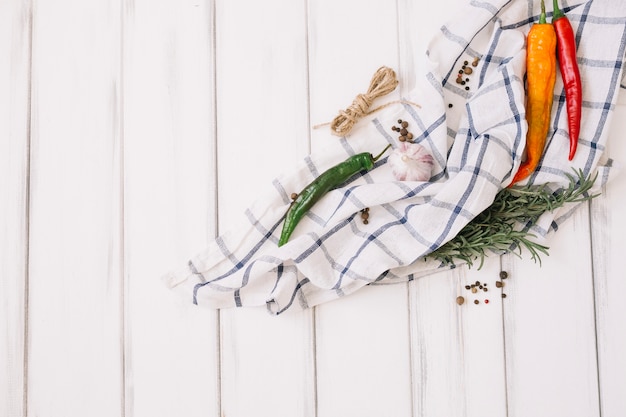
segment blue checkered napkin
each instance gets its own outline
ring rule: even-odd
[[[367,284],[405,281],[440,269],[435,261],[424,262],[423,257],[455,236],[468,222],[491,204],[497,192],[510,182],[521,161],[525,144],[525,37],[532,23],[538,21],[539,1],[471,0],[456,20],[444,25],[429,46],[428,65],[408,100],[422,103],[422,109],[400,104],[375,120],[360,122],[349,138],[335,139],[323,154],[308,156],[295,170],[276,179],[259,199],[243,213],[242,221],[227,233],[218,237],[181,269],[166,275],[165,282],[195,303],[216,308],[265,305],[271,313],[278,314],[290,308],[306,308],[350,294]],[[567,184],[574,169],[583,169],[586,174],[598,171],[605,180],[612,162],[605,153],[608,129],[622,78],[626,40],[626,2],[610,0],[561,3],[576,32],[581,74],[584,82],[583,117],[579,147],[574,161],[568,161],[568,138],[562,78],[557,77],[552,127],[544,156],[536,172],[527,181],[557,189]],[[326,169],[361,151],[376,153],[389,143],[397,145],[397,136],[390,129],[398,118],[409,121],[411,132],[432,154],[436,165],[430,182],[396,182],[384,158],[374,169],[326,195],[298,225],[288,244],[277,247],[283,217],[290,203],[290,194],[303,188]],[[543,216],[534,231],[543,238],[571,214],[574,205]],[[472,62],[476,56],[480,58],[467,84],[459,85],[455,79],[464,61]],[[367,206],[370,210],[370,222],[364,225],[358,212]]]

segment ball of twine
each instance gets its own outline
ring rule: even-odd
[[[370,82],[370,86],[365,94],[358,94],[351,104],[347,109],[339,111],[338,115],[329,123],[318,125],[313,128],[330,125],[331,133],[338,136],[346,136],[360,119],[394,103],[407,103],[419,107],[417,104],[401,100],[386,103],[374,109],[370,110],[372,103],[378,98],[388,94],[396,88],[399,82],[393,69],[383,66],[375,72]]]

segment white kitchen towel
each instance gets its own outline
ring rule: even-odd
[[[401,103],[370,120],[360,122],[348,137],[336,139],[332,148],[319,155],[310,155],[293,171],[278,177],[242,215],[241,221],[180,268],[164,276],[167,285],[183,294],[190,302],[215,308],[266,305],[271,314],[306,308],[350,294],[368,284],[402,282],[437,270],[442,266],[434,261],[424,261],[424,257],[454,237],[466,224],[492,203],[496,193],[508,185],[521,162],[525,145],[525,41],[529,28],[539,19],[539,0],[470,0],[455,20],[445,24],[432,40],[427,52],[429,66],[417,80],[409,100],[422,103],[421,109]],[[604,182],[613,161],[605,153],[609,126],[622,81],[626,42],[626,0],[620,0],[561,1],[561,7],[573,25],[578,45],[578,58],[583,85],[583,110],[579,147],[573,162],[567,159],[569,143],[562,78],[557,75],[552,113],[552,124],[543,158],[535,173],[523,183],[546,184],[554,190],[567,185],[576,168],[589,175],[597,171]],[[428,148],[436,164],[429,182],[396,181],[384,157],[373,169],[325,195],[301,221],[287,244],[277,247],[284,216],[290,204],[290,194],[301,190],[325,170],[359,152],[378,153],[386,144],[398,145],[397,133],[390,131],[398,119],[407,120],[416,142]],[[571,206],[543,215],[533,231],[540,239],[558,228],[575,207]],[[465,86],[455,81],[464,61],[472,62],[478,57],[478,63]],[[359,211],[369,207],[369,224],[362,223]]]

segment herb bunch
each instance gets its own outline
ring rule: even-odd
[[[581,169],[574,175],[568,175],[569,181],[568,187],[552,192],[545,185],[505,188],[497,194],[492,204],[471,221],[451,240],[426,256],[440,261],[442,265],[452,266],[457,259],[473,267],[473,262],[480,259],[479,270],[482,266],[485,257],[489,252],[504,253],[512,252],[521,257],[523,247],[527,249],[535,262],[541,263],[541,254],[548,255],[548,247],[533,241],[535,237],[529,230],[545,212],[549,212],[561,207],[567,203],[583,202],[597,196],[590,195],[589,191],[595,182],[597,175],[592,178],[585,176]]]

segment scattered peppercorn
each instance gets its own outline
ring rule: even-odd
[[[477,294],[480,291],[485,292],[489,292],[488,283],[481,283],[480,281],[476,281],[473,283],[464,285],[465,290],[469,291],[473,294]],[[474,304],[480,304],[480,300],[474,298]],[[497,280],[496,287],[500,287],[501,282]],[[489,299],[484,299],[484,303],[487,304],[489,303]],[[507,296],[503,295],[503,298]]]
[[[508,278],[508,273],[505,271],[501,271],[499,274],[499,275],[501,279],[505,279]]]
[[[464,73],[470,75],[468,74],[472,74],[473,71],[471,67],[465,67],[464,72]]]
[[[495,285],[496,285],[497,288],[501,288],[503,287],[503,283],[500,281],[496,281]]]
[[[294,200],[298,197],[298,194],[296,193],[292,193],[290,196],[291,199]]]
[[[367,207],[361,210],[361,217],[363,224],[366,224],[366,226],[369,222],[369,208]]]
[[[451,104],[450,102],[448,105],[449,108],[452,108],[453,106],[452,102]]]
[[[402,119],[398,119],[398,122],[399,126],[392,126],[391,130],[400,134],[401,135],[397,138],[400,142],[404,142],[408,141],[411,142],[414,136],[411,132],[409,132],[407,128],[408,128],[409,124],[407,121],[403,121]]]
[[[503,293],[502,296],[502,298],[506,298],[507,296],[507,294]]]
[[[456,299],[456,303],[459,305],[460,305],[464,304],[465,300],[466,299],[462,296],[458,296]]]

